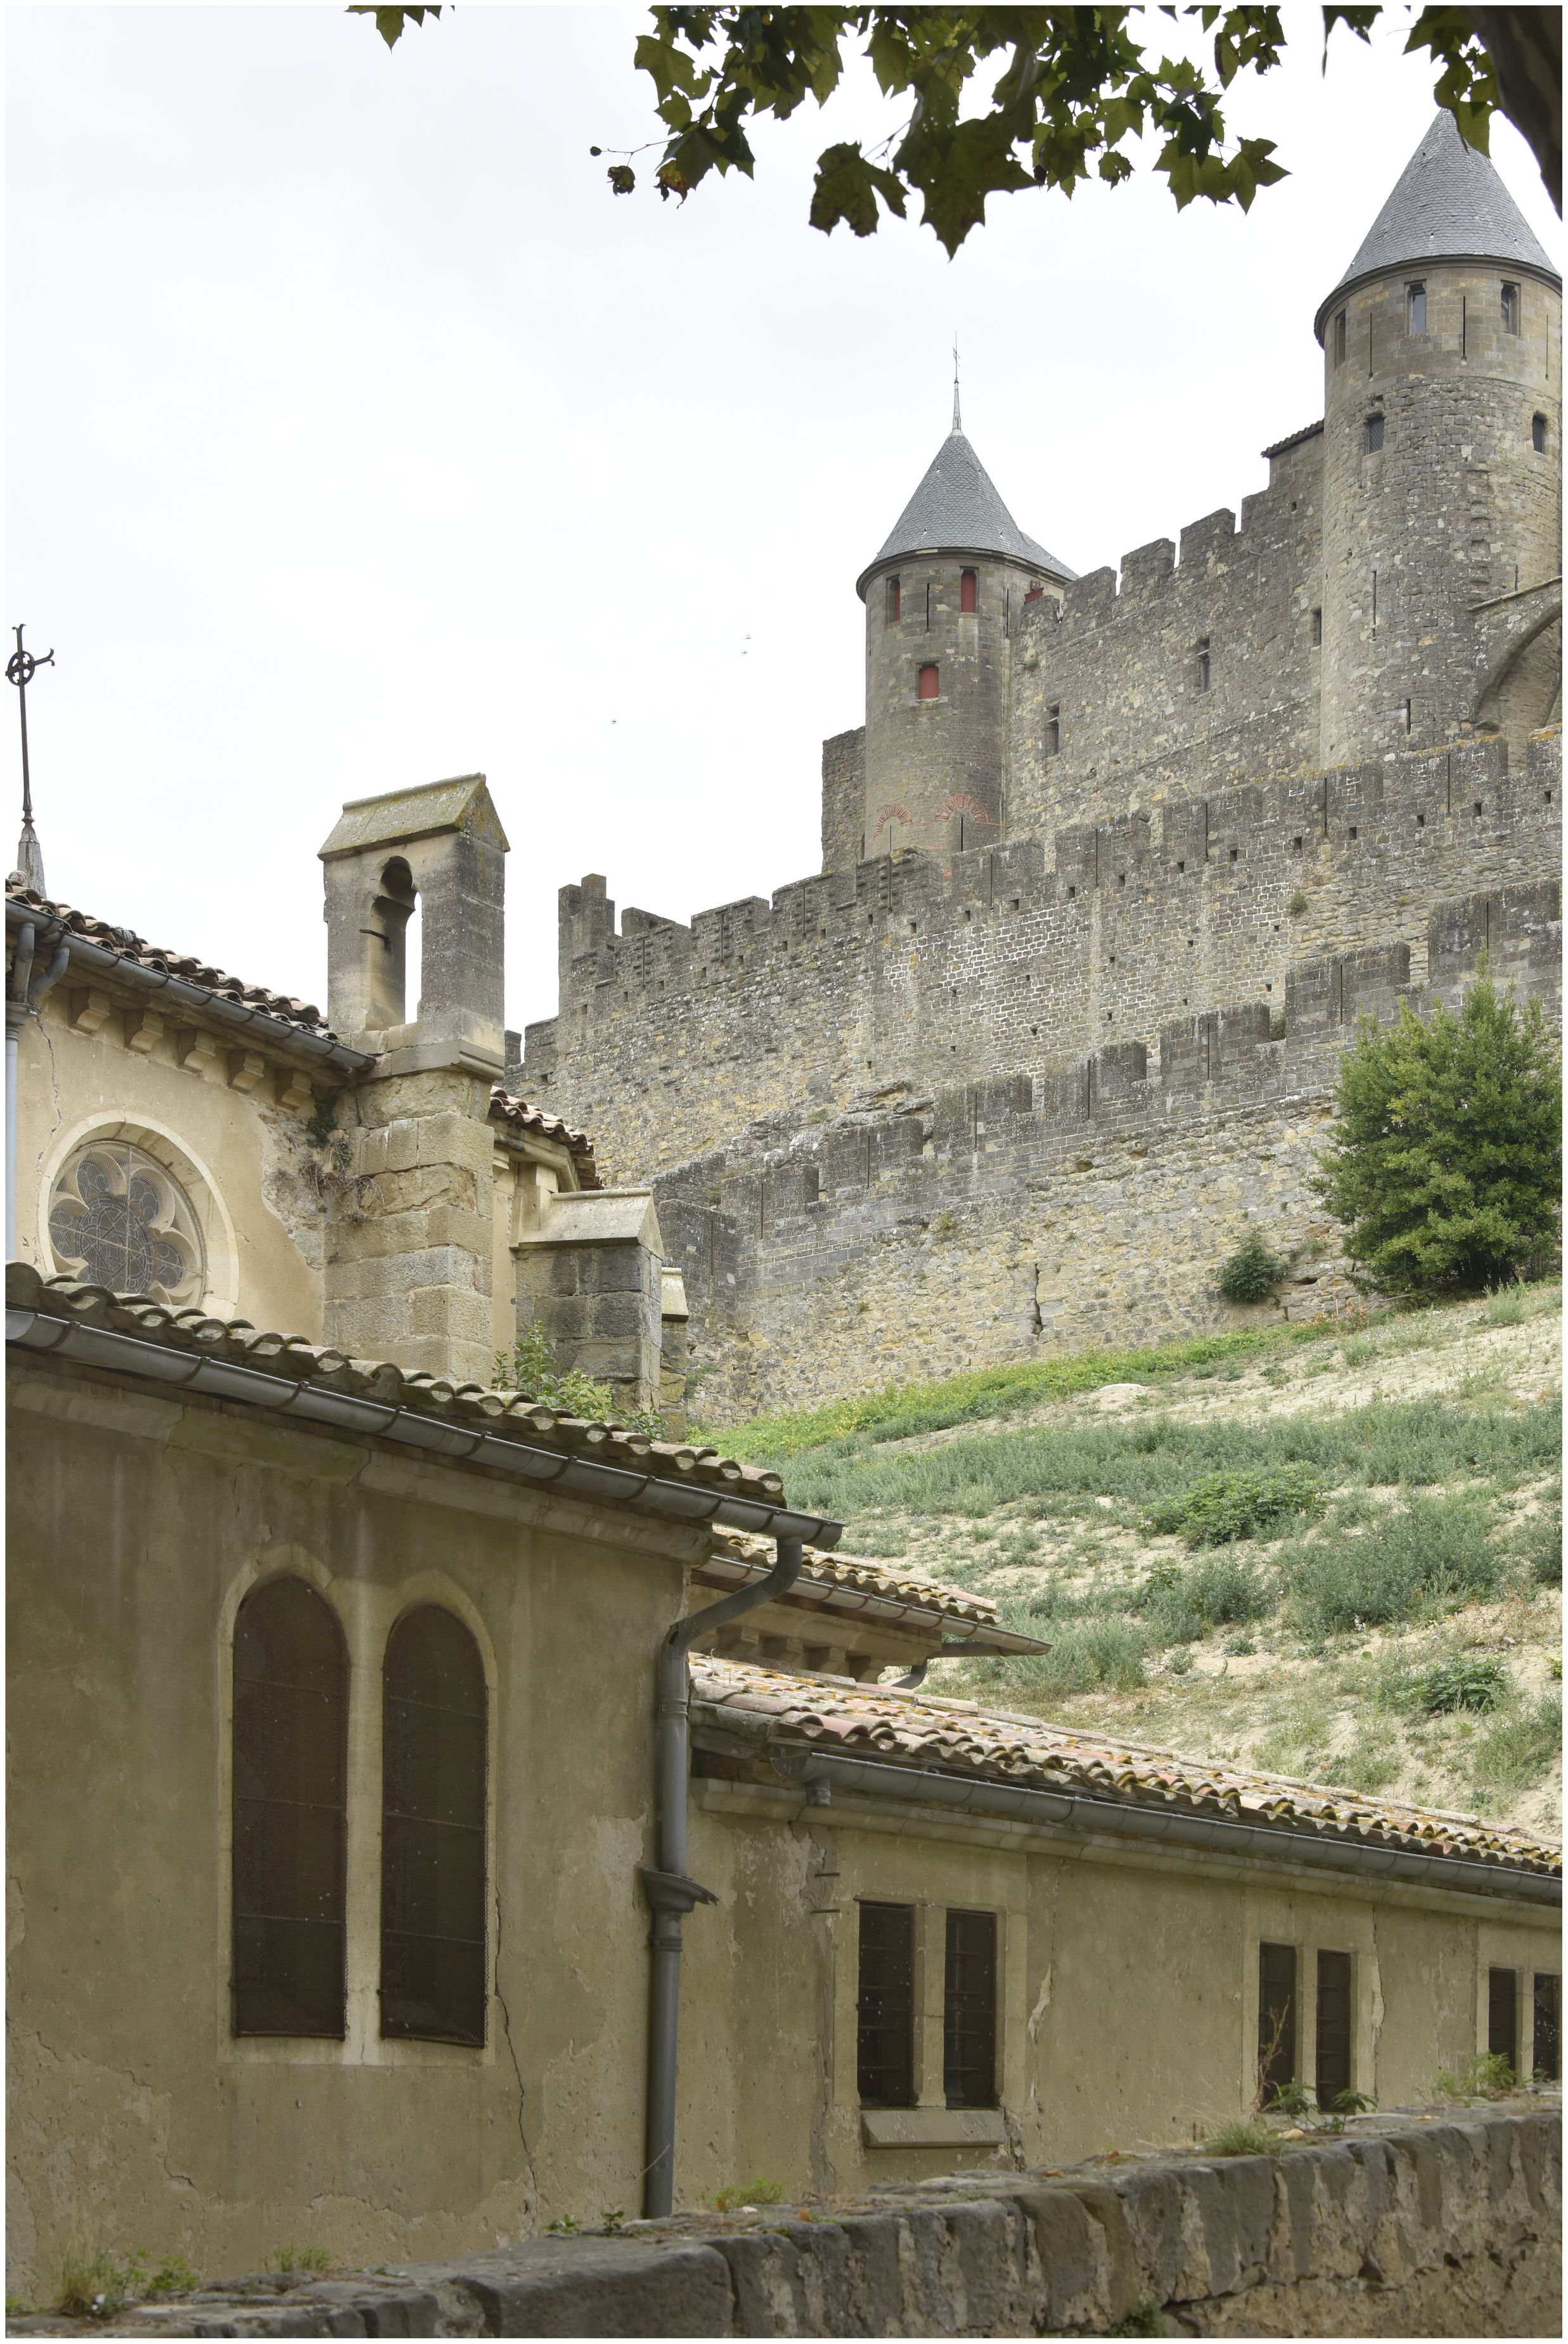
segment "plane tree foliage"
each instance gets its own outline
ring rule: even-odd
[[[912,202],[951,256],[984,219],[990,197],[1045,187],[1068,195],[1090,177],[1116,186],[1132,175],[1128,145],[1147,138],[1179,208],[1199,198],[1249,209],[1259,189],[1287,176],[1270,138],[1233,136],[1225,124],[1224,97],[1239,73],[1266,74],[1280,63],[1288,37],[1280,7],[1197,5],[1158,8],[1047,6],[657,6],[634,47],[633,65],[649,77],[663,133],[645,175],[663,198],[684,201],[709,176],[754,172],[754,132],[767,116],[785,121],[809,100],[825,106],[855,56],[864,57],[901,119],[877,145],[851,139],[825,146],[817,161],[809,216],[814,227],[870,236],[886,213],[905,218]],[[1322,8],[1323,49],[1338,26],[1366,42],[1379,19],[1395,14],[1408,20],[1406,52],[1427,52],[1436,71],[1435,95],[1472,145],[1485,153],[1492,114],[1502,109],[1525,131],[1559,202],[1560,130],[1548,84],[1561,82],[1560,11],[1333,5]],[[1208,45],[1207,62],[1161,54],[1145,36],[1159,17],[1199,21]],[[440,5],[379,5],[362,0],[349,12],[370,16],[390,48],[407,27],[442,15]],[[639,163],[618,153],[607,164],[609,187],[619,196],[638,188]],[[1304,11],[1292,11],[1290,37],[1300,42]]]

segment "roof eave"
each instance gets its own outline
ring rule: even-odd
[[[1401,260],[1390,261],[1347,278],[1323,299],[1314,318],[1314,333],[1320,346],[1324,343],[1324,321],[1334,308],[1364,287],[1384,278],[1445,266],[1482,265],[1493,267],[1512,276],[1527,277],[1544,283],[1561,295],[1563,285],[1562,276],[1530,260],[1485,253],[1441,252],[1411,255]]]
[[[983,547],[971,544],[936,544],[905,547],[882,553],[856,578],[855,591],[864,602],[868,583],[881,572],[905,561],[935,555],[1004,562],[1064,586],[1073,581],[1070,573],[1027,556],[991,547]]]

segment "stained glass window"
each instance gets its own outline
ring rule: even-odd
[[[200,1227],[187,1194],[173,1175],[147,1151],[126,1140],[91,1141],[74,1154],[56,1178],[50,1200],[48,1233],[56,1269],[119,1293],[184,1304],[198,1302],[205,1288],[205,1260]]]

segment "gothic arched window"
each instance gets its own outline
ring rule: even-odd
[[[486,1787],[487,1692],[482,1662],[473,1637],[451,1612],[424,1604],[406,1613],[390,1632],[384,1662],[381,1971],[380,1997],[382,2035],[483,2045],[486,2016]]]
[[[239,1606],[234,1638],[232,1954],[233,2030],[239,2035],[342,2036],[345,2030],[345,1912],[348,1662],[342,1633],[329,1605],[303,1581],[278,1577],[254,1590]]]

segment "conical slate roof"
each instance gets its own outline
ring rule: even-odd
[[[1315,324],[1320,340],[1324,314],[1343,293],[1357,283],[1403,266],[1442,259],[1482,258],[1538,272],[1558,284],[1561,279],[1489,159],[1464,142],[1451,114],[1440,110],[1336,288],[1321,303]]]
[[[1077,574],[1018,529],[975,451],[956,422],[879,552],[856,582],[863,598],[867,581],[880,566],[905,554],[932,551],[998,554],[1037,567],[1066,581]]]

